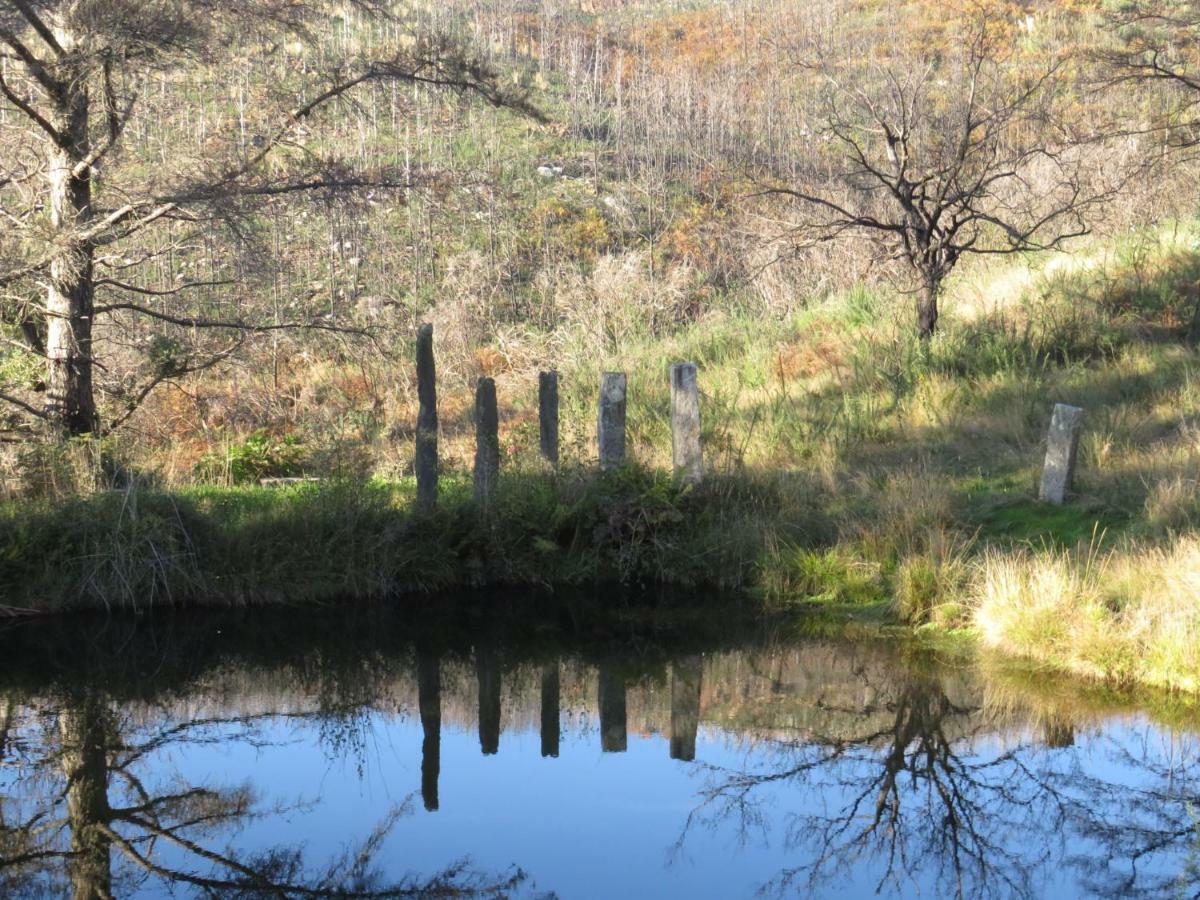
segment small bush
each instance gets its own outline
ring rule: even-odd
[[[208,453],[197,466],[197,474],[206,481],[222,481],[233,484],[251,484],[268,477],[294,477],[302,474],[305,452],[300,440],[291,434],[278,438],[258,430],[239,443],[230,446],[223,452]]]

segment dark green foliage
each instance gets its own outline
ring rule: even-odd
[[[600,476],[574,472],[554,478],[515,475],[502,482],[495,507],[484,516],[472,501],[467,483],[448,482],[436,511],[416,510],[410,484],[324,482],[277,489],[203,489],[185,497],[140,491],[112,492],[55,505],[11,504],[0,510],[0,589],[8,604],[37,609],[82,607],[131,608],[189,603],[329,602],[462,587],[609,583],[746,588],[756,579],[771,534],[801,535],[800,522],[788,520],[794,506],[772,482],[711,483],[700,489],[681,487],[666,475],[626,468]]]
[[[1017,542],[1037,544],[1043,543],[1064,548],[1070,548],[1089,543],[1094,534],[1105,533],[1115,536],[1126,523],[1110,510],[1091,508],[1085,505],[1054,505],[1042,503],[1025,496],[987,510],[981,517],[981,535],[996,541],[1005,539]]]
[[[298,438],[290,435],[277,438],[259,430],[249,436],[242,442],[229,447],[225,452],[215,451],[208,453],[198,465],[198,475],[208,480],[226,479],[234,484],[251,484],[268,477],[296,477],[303,473],[304,449]]]

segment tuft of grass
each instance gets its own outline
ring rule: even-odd
[[[980,559],[972,591],[973,620],[985,645],[1053,667],[1123,685],[1138,683],[1196,692],[1200,683],[1200,537],[1187,536],[1166,547],[1127,546],[1100,554],[1094,547],[1082,554],[1061,550],[1003,552],[991,549]]]

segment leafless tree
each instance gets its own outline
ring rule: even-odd
[[[783,172],[766,170],[762,195],[790,198],[801,212],[787,223],[788,240],[809,245],[853,235],[867,238],[883,258],[899,261],[915,283],[917,332],[926,340],[936,331],[943,283],[965,255],[1010,254],[1055,248],[1089,231],[1088,214],[1113,194],[1112,179],[1100,184],[1089,169],[1089,137],[1067,128],[1058,110],[1070,81],[1068,56],[1021,58],[1017,39],[982,20],[967,25],[960,45],[922,57],[863,47],[847,56],[884,59],[864,66],[847,63],[845,57],[816,63],[825,92],[817,118],[805,131],[796,161]]]
[[[1188,0],[1166,4],[1144,0],[1133,0],[1122,5],[1109,18],[1109,31],[1115,41],[1097,54],[1106,67],[1105,75],[1109,85],[1137,83],[1162,88],[1161,93],[1146,107],[1150,115],[1140,123],[1140,129],[1162,134],[1168,144],[1191,147],[1200,141],[1200,3]]]
[[[138,268],[169,251],[180,233],[200,234],[218,227],[242,232],[265,200],[302,193],[338,196],[363,189],[408,190],[415,183],[411,167],[393,170],[328,158],[307,139],[326,108],[351,101],[352,92],[374,83],[388,82],[473,94],[492,104],[531,112],[525,93],[457,39],[412,28],[383,0],[0,0],[0,254],[0,314],[18,329],[20,350],[44,360],[45,382],[28,391],[0,384],[0,398],[23,423],[19,430],[46,423],[60,435],[100,434],[120,423],[158,384],[227,359],[248,332],[294,328],[341,329],[331,321],[270,321],[193,315],[173,309],[171,303],[214,282],[188,277],[160,290],[138,282]],[[387,22],[392,39],[363,53],[348,48],[340,57],[294,66],[285,81],[261,89],[251,110],[241,110],[237,132],[164,149],[158,165],[119,166],[122,152],[138,141],[134,128],[151,78],[167,78],[219,61],[275,55],[331,14],[351,10],[373,23]],[[107,371],[95,336],[98,323],[125,317],[147,318],[174,329],[226,335],[200,356],[175,353],[162,343],[140,348],[149,359],[137,382],[112,376],[100,387],[95,373]],[[96,394],[110,394],[112,410],[102,422]],[[146,240],[152,228],[170,234],[156,243]]]

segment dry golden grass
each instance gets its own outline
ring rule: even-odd
[[[1200,538],[1189,534],[1161,547],[1145,547],[1132,544],[1105,553],[1056,551],[985,552],[978,563],[972,588],[973,620],[985,645],[1057,668],[1122,684],[1141,683],[1188,691],[1200,690]]]

